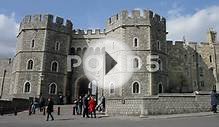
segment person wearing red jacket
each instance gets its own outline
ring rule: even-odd
[[[91,96],[89,102],[89,113],[91,114],[91,118],[93,118],[93,114],[95,119],[96,117],[96,111],[95,110],[96,106],[96,102],[93,96]]]

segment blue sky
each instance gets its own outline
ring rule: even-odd
[[[148,9],[152,10],[162,16],[166,17],[167,21],[167,31],[169,32],[168,39],[181,40],[184,35],[188,41],[206,41],[206,32],[209,27],[214,27],[216,31],[219,31],[219,15],[217,14],[219,11],[219,0],[1,0],[0,5],[0,32],[4,31],[3,35],[0,33],[0,57],[3,56],[13,55],[15,49],[16,37],[17,30],[20,22],[25,15],[34,14],[44,13],[48,13],[68,19],[72,20],[75,29],[76,28],[86,29],[91,28],[99,28],[103,29],[106,19],[112,15],[120,11],[125,9],[129,10],[136,9]]]
[[[56,15],[73,20],[75,27],[85,28],[92,27],[99,27],[104,28],[104,22],[106,18],[124,9],[131,10],[137,8],[146,9],[150,9],[154,11],[167,18],[168,18],[168,11],[175,8],[179,7],[185,9],[181,12],[184,14],[193,14],[196,10],[219,4],[219,0],[203,0],[205,2],[200,2],[201,0],[183,0],[185,1],[179,0],[4,0],[6,1],[1,0],[0,13],[7,14],[5,15],[10,15],[11,13],[15,13],[16,22],[20,22],[23,16],[28,14],[49,13]]]

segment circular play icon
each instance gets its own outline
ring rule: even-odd
[[[83,67],[85,74],[89,79],[91,81],[96,81],[97,86],[105,89],[109,89],[112,85],[116,88],[120,87],[126,83],[131,77],[134,70],[132,66],[132,62],[131,61],[133,54],[132,50],[124,43],[119,41],[113,40],[98,40],[100,41],[94,43],[90,43],[88,48],[85,53],[83,57]]]

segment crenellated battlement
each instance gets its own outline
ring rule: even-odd
[[[56,30],[62,32],[71,32],[72,30],[73,25],[71,21],[69,20],[64,20],[64,19],[60,17],[55,17],[54,19],[54,16],[49,14],[41,15],[42,14],[39,14],[35,15],[28,15],[24,17],[20,25],[20,31],[26,29],[48,29],[46,28]]]
[[[106,23],[106,27],[107,31],[111,31],[109,30],[114,29],[117,27],[127,25],[132,25],[137,26],[146,25],[150,26],[152,24],[157,24],[166,25],[166,20],[165,18],[158,15],[159,14],[154,13],[150,10],[142,10],[144,11],[138,10],[133,10],[130,12],[126,10],[123,10],[117,14],[110,17],[108,19]]]
[[[73,34],[76,35],[104,35],[105,33],[105,28],[104,30],[98,29],[94,29],[96,30],[90,29],[86,30],[76,29],[78,30],[73,30]]]
[[[207,46],[210,44],[206,42],[190,42],[186,43],[183,41],[174,41],[176,42],[169,40],[166,41],[168,46],[180,46],[178,47],[182,46],[186,46],[195,47],[193,46],[200,47]]]

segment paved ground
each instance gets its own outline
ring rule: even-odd
[[[209,112],[201,113],[184,114],[172,115],[151,116],[145,117],[147,118],[131,117],[103,117],[102,115],[98,115],[98,118],[94,119],[81,118],[81,116],[73,116],[71,111],[69,107],[68,109],[63,109],[61,115],[59,116],[58,117],[56,112],[54,112],[55,121],[45,121],[46,117],[41,114],[42,113],[37,112],[37,113],[38,114],[29,116],[27,111],[20,113],[19,112],[17,116],[12,115],[8,115],[0,116],[0,127],[63,127],[70,127],[74,126],[81,127],[219,127],[219,114],[214,114]]]

